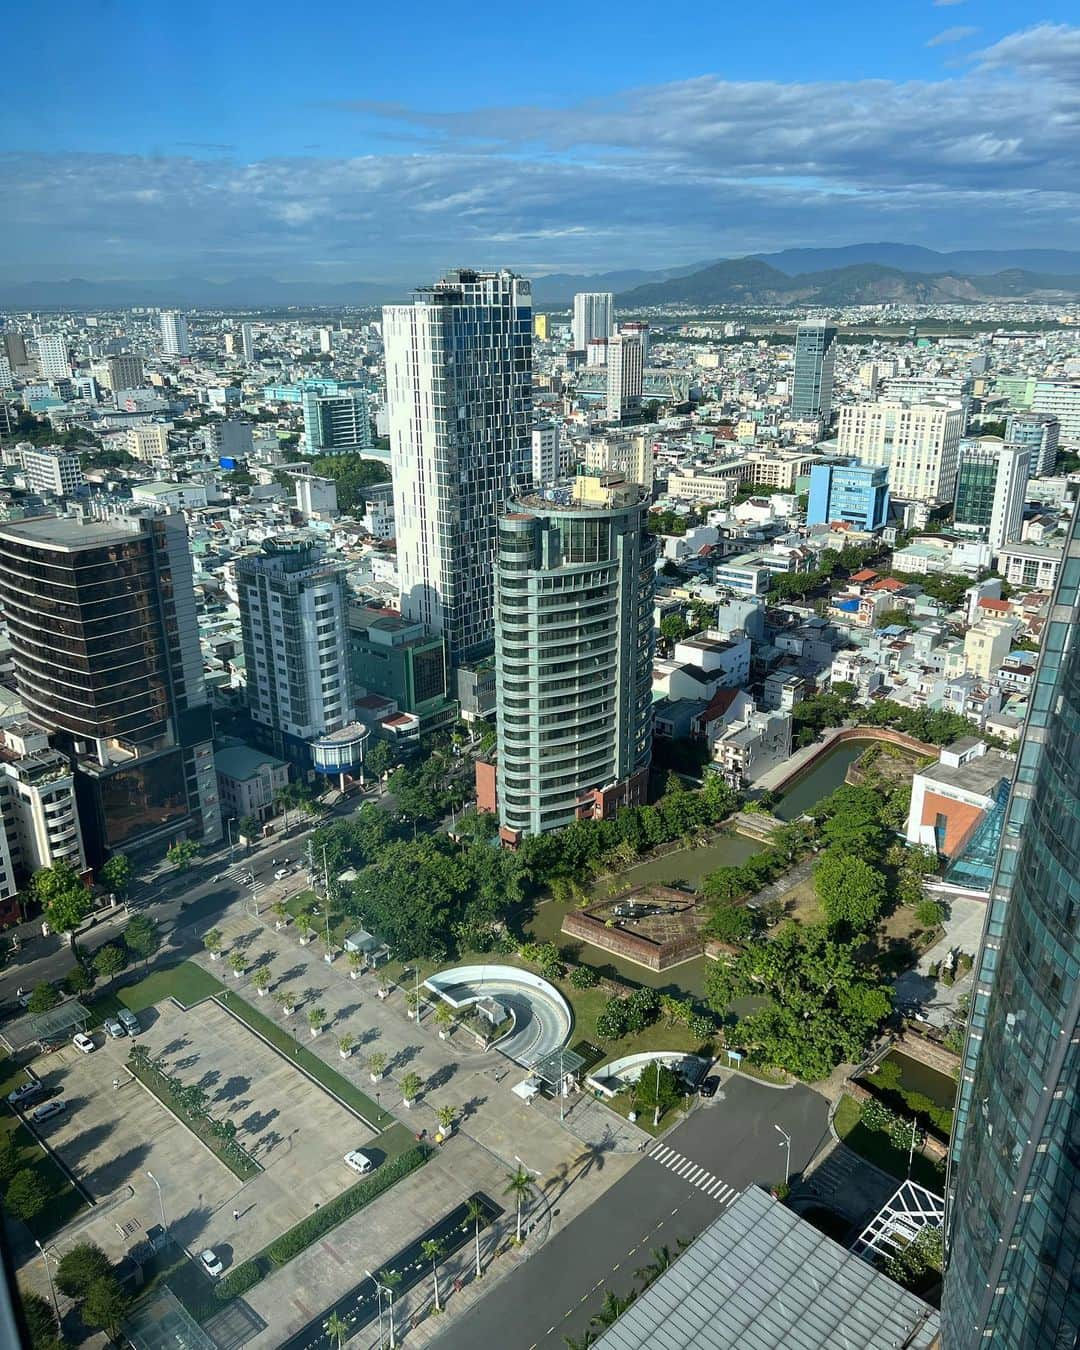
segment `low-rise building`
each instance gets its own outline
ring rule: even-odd
[[[147,502],[174,512],[180,512],[187,509],[203,508],[207,506],[207,489],[203,484],[190,482],[154,482],[135,485],[132,489],[132,499],[137,502]]]
[[[247,816],[262,820],[274,812],[276,795],[289,783],[289,763],[241,743],[235,743],[230,745],[215,747],[214,758],[223,816],[241,819]]]
[[[962,851],[985,816],[1000,798],[1002,789],[1007,793],[1013,770],[1014,759],[988,747],[973,735],[942,748],[937,763],[924,768],[914,775],[906,832],[907,843],[931,849],[939,856],[952,859]]]
[[[1038,587],[1041,590],[1053,591],[1064,554],[1060,545],[1008,542],[1000,550],[997,557],[997,570],[1011,586]]]

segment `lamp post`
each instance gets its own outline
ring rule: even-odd
[[[163,1201],[163,1195],[162,1188],[157,1179],[151,1171],[147,1170],[146,1174],[156,1187],[159,1199],[159,1204],[163,1229],[167,1230],[167,1224]]]
[[[791,1136],[777,1124],[774,1123],[774,1127],[783,1138],[783,1142],[778,1146],[786,1148],[785,1177],[785,1185],[789,1184],[790,1170],[790,1158]]]
[[[390,1286],[384,1285],[369,1271],[365,1270],[365,1274],[376,1284],[380,1298],[380,1347],[381,1345],[381,1329],[382,1325],[381,1316],[382,1304],[381,1300],[384,1293],[387,1297],[389,1312],[389,1342],[390,1350],[395,1350],[396,1345],[393,1306],[393,1290]]]
[[[227,835],[228,845],[230,852],[230,857],[235,853],[235,845],[232,836],[233,818],[229,817],[226,822],[227,828]]]
[[[654,1114],[653,1129],[657,1128],[659,1123],[660,1105],[659,1091],[660,1081],[660,1073],[661,1061],[657,1058],[656,1065],[656,1099],[654,1109]]]
[[[46,1270],[56,1321],[58,1333],[61,1329],[61,1318],[56,1293],[47,1259],[46,1253],[40,1242],[35,1237],[34,1244],[41,1255]]]

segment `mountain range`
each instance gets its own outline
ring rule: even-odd
[[[655,269],[623,269],[594,274],[552,273],[533,277],[534,302],[541,307],[565,307],[579,290],[613,291],[623,307],[671,304],[853,304],[885,301],[922,302],[1020,298],[1048,292],[1080,294],[1080,251],[1029,249],[940,252],[914,245],[884,242],[829,248],[804,248]],[[183,275],[162,279],[94,281],[77,277],[61,280],[0,281],[0,307],[15,310],[42,308],[94,309],[165,306],[244,310],[269,307],[368,306],[407,300],[414,285],[431,278],[417,277],[387,282],[284,281],[258,274],[221,281]]]

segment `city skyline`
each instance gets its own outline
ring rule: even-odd
[[[585,16],[575,44],[552,44],[539,16],[476,14],[487,43],[479,79],[435,84],[412,50],[413,35],[387,19],[337,13],[333,45],[324,23],[310,32],[236,16],[187,16],[191,34],[214,33],[214,41],[194,50],[187,83],[169,98],[157,97],[157,82],[173,48],[153,19],[120,25],[71,7],[49,33],[51,59],[33,107],[11,109],[0,170],[5,180],[7,277],[18,278],[275,275],[283,279],[403,281],[462,265],[509,267],[526,275],[627,266],[677,266],[811,242],[834,246],[865,238],[896,238],[937,247],[1067,246],[1076,209],[1077,115],[1070,91],[1080,51],[1080,33],[1064,0],[1045,0],[1034,13],[1011,0],[945,6],[919,0],[899,33],[886,33],[846,3],[822,17],[789,3],[775,17],[787,40],[768,42],[751,14],[726,16],[722,32],[697,34],[691,52],[669,18],[630,6],[615,33],[600,14]],[[320,85],[270,97],[265,71],[302,69],[318,48]],[[452,21],[432,6],[416,16],[432,51],[460,40]],[[37,15],[22,11],[13,21],[15,48],[40,47]],[[591,35],[603,29],[605,61],[590,61]],[[464,48],[458,61],[465,74],[476,64]],[[674,40],[641,42],[643,28]],[[92,25],[95,61],[84,60]]]

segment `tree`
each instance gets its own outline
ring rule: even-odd
[[[38,1173],[29,1168],[22,1168],[16,1172],[8,1186],[5,1196],[5,1205],[18,1218],[28,1222],[41,1212],[49,1200],[49,1191]]]
[[[197,841],[189,839],[181,839],[173,843],[166,851],[166,857],[176,870],[181,871],[188,869],[200,852],[200,847]]]
[[[34,1292],[24,1288],[19,1290],[19,1294],[23,1315],[29,1335],[29,1350],[63,1350],[64,1344],[57,1323],[54,1307],[49,1300]]]
[[[323,1323],[323,1330],[332,1343],[336,1344],[337,1350],[342,1350],[349,1333],[348,1324],[335,1312]]]
[[[44,1013],[57,1006],[60,1001],[60,995],[55,985],[48,982],[42,982],[35,986],[30,995],[27,1006],[30,1013],[37,1014]]]
[[[814,886],[832,933],[841,937],[851,937],[869,932],[879,920],[885,904],[887,887],[885,875],[858,856],[847,856],[834,846],[824,853],[814,868]]]
[[[238,978],[243,974],[246,968],[246,961],[244,955],[239,951],[235,951],[230,954],[227,963],[234,976]]]
[[[658,1124],[661,1117],[678,1104],[681,1095],[678,1078],[669,1066],[646,1063],[635,1086],[635,1096],[637,1105],[654,1109],[654,1127]]]
[[[116,944],[106,944],[97,950],[92,958],[95,971],[99,977],[111,982],[125,967],[127,963],[127,956],[124,950]]]
[[[474,1223],[475,1260],[476,1278],[480,1279],[483,1273],[481,1262],[480,1235],[481,1221],[487,1222],[487,1215],[484,1205],[474,1196],[467,1201],[467,1218]]]
[[[126,895],[134,876],[134,866],[126,855],[118,853],[108,859],[103,865],[99,873],[99,880],[109,891],[122,898]]]
[[[444,1001],[440,1001],[436,1008],[434,1015],[434,1020],[442,1032],[448,1032],[455,1022],[455,1013],[452,1007]]]
[[[365,755],[364,762],[364,769],[379,779],[391,768],[394,762],[393,752],[387,740],[378,740]]]
[[[86,964],[79,962],[65,977],[64,983],[67,991],[75,997],[88,992],[93,987],[93,977]]]
[[[259,824],[256,818],[250,815],[246,815],[238,820],[236,828],[238,837],[250,841],[258,838],[260,831]]]
[[[272,980],[272,976],[269,968],[265,966],[261,966],[253,973],[252,980],[252,984],[255,988],[260,996],[264,996]]]
[[[127,923],[123,936],[124,943],[135,958],[140,958],[145,962],[157,952],[161,943],[161,937],[156,922],[145,914],[137,914]]]
[[[308,1015],[308,1019],[310,1031],[313,1038],[319,1034],[326,1023],[328,1016],[326,1009],[321,1007],[314,1007],[309,1010]]]
[[[81,1313],[85,1322],[102,1330],[114,1341],[119,1338],[122,1324],[131,1300],[122,1290],[114,1275],[109,1274],[98,1278],[88,1287],[82,1306]]]
[[[404,1075],[401,1081],[401,1089],[406,1106],[411,1106],[422,1086],[423,1081],[417,1072],[411,1071]]]
[[[356,1037],[350,1033],[345,1033],[338,1038],[339,1050],[341,1057],[346,1058],[350,1055],[352,1050],[356,1043]]]
[[[881,796],[873,789],[865,786],[843,785],[820,803],[813,814],[825,817],[821,832],[826,843],[846,853],[864,857],[878,855],[885,846],[885,833],[881,818],[883,802]]]
[[[449,1133],[453,1127],[457,1114],[457,1108],[447,1105],[443,1105],[436,1109],[436,1114],[440,1127],[444,1133]]]
[[[741,944],[755,932],[755,921],[753,915],[743,905],[731,904],[720,904],[715,907],[707,925],[707,933],[719,941],[735,945]]]
[[[915,906],[915,916],[918,922],[922,927],[930,929],[938,926],[945,920],[945,907],[939,902],[931,898],[924,898]]]
[[[367,1058],[367,1066],[370,1075],[373,1081],[377,1081],[382,1078],[386,1068],[387,1060],[387,1055],[383,1052],[379,1051],[375,1051]]]
[[[54,932],[67,934],[71,948],[74,953],[76,931],[89,914],[92,906],[91,895],[74,869],[67,863],[59,862],[52,867],[42,869],[35,874],[31,883],[31,893],[44,912],[46,921]]]
[[[95,1280],[109,1274],[113,1268],[109,1258],[100,1247],[89,1241],[83,1241],[76,1244],[61,1257],[56,1269],[56,1283],[63,1293],[72,1298],[82,1298]]]
[[[19,1169],[20,1160],[18,1147],[13,1135],[10,1131],[4,1130],[0,1134],[0,1185],[6,1185]]]
[[[438,1279],[438,1264],[444,1256],[444,1248],[441,1242],[435,1239],[425,1239],[421,1245],[423,1257],[431,1262],[434,1286],[434,1309],[437,1313],[442,1311]]]
[[[515,1171],[507,1175],[507,1184],[504,1189],[504,1195],[511,1195],[515,1198],[517,1212],[516,1223],[516,1243],[521,1244],[521,1234],[522,1212],[523,1203],[532,1196],[533,1190],[532,1176],[520,1165]]]
[[[672,612],[663,616],[659,626],[661,636],[671,643],[679,642],[687,636],[689,629],[684,616],[679,612]]]

